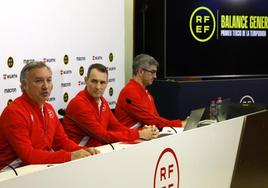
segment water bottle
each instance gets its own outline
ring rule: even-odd
[[[210,104],[210,110],[209,108],[210,112],[210,119],[213,120],[217,119],[216,116],[217,118],[217,113],[215,100],[212,100]]]
[[[218,119],[218,121],[222,121],[222,97],[217,97],[216,104],[216,115]]]

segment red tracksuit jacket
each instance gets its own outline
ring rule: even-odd
[[[121,91],[118,98],[117,105],[115,110],[115,114],[118,120],[127,127],[131,127],[139,122],[143,125],[147,124],[148,125],[155,125],[160,128],[167,126],[177,127],[181,127],[181,120],[169,120],[159,116],[159,115],[154,102],[154,99],[147,90],[143,88],[140,84],[133,79],[131,79],[125,87]],[[131,99],[131,104],[127,103],[126,99]]]
[[[43,115],[40,107],[30,100],[26,93],[23,93],[23,95],[19,97],[6,107],[0,117],[0,170],[8,164],[13,164],[16,159],[21,162],[13,167],[20,166],[26,164],[36,164],[59,163],[69,161],[71,160],[71,151],[73,151],[81,148],[67,137],[62,126],[59,121],[57,116],[51,105],[46,102],[43,107],[44,115]]]
[[[88,93],[86,88],[79,92],[69,103],[66,109],[66,114],[63,119],[63,123],[65,131],[68,134],[69,138],[73,140],[81,145],[90,146],[97,146],[118,141],[132,141],[138,139],[139,135],[138,130],[132,130],[119,123],[113,114],[106,100],[102,96],[101,99],[102,103],[99,111],[97,103]]]

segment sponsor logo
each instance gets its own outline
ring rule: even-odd
[[[60,73],[61,75],[72,74],[72,70],[60,70]]]
[[[101,111],[104,111],[102,112],[106,111],[107,108],[105,104],[103,104],[101,108]]]
[[[14,64],[14,61],[12,57],[9,57],[7,61],[7,64],[9,68],[12,68]]]
[[[101,56],[92,56],[92,60],[94,61],[95,60],[102,60],[104,58]]]
[[[112,62],[113,60],[113,53],[110,53],[109,56],[109,61]]]
[[[215,17],[213,13],[209,8],[202,6],[197,8],[193,11],[193,12],[190,18],[190,30],[192,35],[197,41],[202,42],[206,42],[211,39],[215,31],[216,25],[216,21]]]
[[[71,83],[69,82],[67,83],[61,83],[61,87],[71,87]]]
[[[56,62],[56,59],[54,58],[43,58],[43,62],[48,63]]]
[[[49,102],[55,101],[57,99],[54,97],[50,97],[46,100]]]
[[[67,92],[65,92],[63,96],[63,100],[65,103],[69,101],[68,100],[69,97]]]
[[[14,101],[11,99],[10,98],[7,102],[7,106],[8,105]]]
[[[114,78],[109,78],[108,80],[109,84],[111,82],[115,82],[116,79]]]
[[[78,81],[78,85],[80,86],[85,85],[85,81]]]
[[[254,99],[252,99],[254,98],[249,95],[246,95],[244,96],[240,99],[240,103],[246,106],[251,105],[249,104],[255,103]]]
[[[15,88],[6,88],[5,90],[4,88],[4,93],[16,93],[17,91],[17,89]]]
[[[69,59],[68,55],[65,54],[63,60],[64,64],[67,65],[69,61]]]
[[[16,74],[3,74],[3,78],[4,80],[9,79],[14,79],[18,77],[18,75]]]
[[[112,96],[113,96],[113,88],[111,86],[109,89],[109,95]]]
[[[76,57],[76,60],[79,61],[85,61],[86,59],[86,57]]]
[[[35,59],[24,59],[23,62],[23,64],[27,64],[35,61]]]
[[[116,67],[109,67],[108,69],[109,71],[113,71],[116,70]]]
[[[53,119],[55,115],[54,116],[54,112],[49,109],[48,108],[48,112],[47,110],[49,118],[52,119]]]
[[[84,67],[82,66],[80,66],[79,71],[79,75],[82,76],[84,75]]]
[[[155,170],[154,177],[154,188],[169,188],[173,187],[175,188],[179,188],[179,167],[177,158],[175,153],[171,148],[167,148],[163,150],[158,159]]]

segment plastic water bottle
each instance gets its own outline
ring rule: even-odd
[[[215,120],[217,116],[217,112],[215,100],[212,100],[210,104],[210,118],[211,120]]]
[[[219,121],[223,120],[222,119],[221,116],[222,118],[222,97],[217,97],[216,104],[216,114]]]

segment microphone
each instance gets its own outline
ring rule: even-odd
[[[93,133],[88,131],[89,130],[82,130],[87,133],[92,137],[94,137],[105,142],[105,143],[110,145],[113,150],[115,150],[113,145],[105,139],[100,137],[100,136],[97,135]],[[61,108],[61,109],[58,110],[58,113],[59,115],[67,117],[76,123],[76,124],[80,125],[82,124],[67,114],[65,110]],[[83,129],[83,126],[79,127],[82,129]]]
[[[134,106],[140,110],[150,115],[156,119],[160,121],[165,124],[166,124],[162,119],[155,115],[150,112],[147,111],[142,108],[138,105],[132,102],[134,101],[130,100],[132,99],[126,98],[126,103],[130,104]],[[175,128],[170,126],[171,130],[172,128],[177,135],[177,132]]]
[[[65,116],[66,115],[66,111],[65,110],[61,108],[61,109],[58,110],[58,114],[62,116]]]

